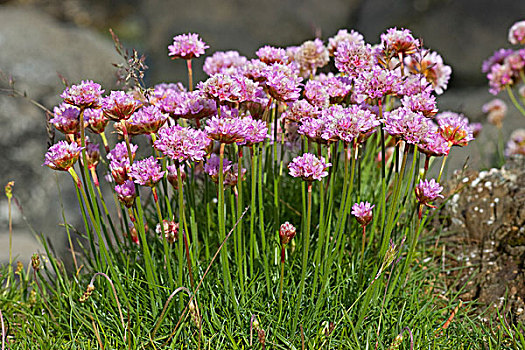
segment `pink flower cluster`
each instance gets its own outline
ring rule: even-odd
[[[306,181],[320,180],[328,175],[327,169],[331,166],[331,163],[326,163],[324,157],[318,158],[314,155],[310,153],[306,153],[301,156],[296,157],[290,162],[288,166],[289,172],[292,177],[299,177]]]
[[[178,35],[173,38],[173,44],[168,46],[169,51],[168,55],[172,57],[172,59],[180,58],[185,59],[191,59],[199,56],[205,53],[205,49],[210,48],[200,39],[198,34],[189,33],[185,34]]]

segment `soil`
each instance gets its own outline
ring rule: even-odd
[[[447,185],[448,191],[446,198],[450,198],[443,207],[438,224],[443,226],[446,233],[445,238],[448,284],[450,288],[455,288],[463,301],[476,301],[484,309],[489,308],[490,313],[498,310],[510,316],[510,322],[525,322],[525,316],[525,157],[519,156],[508,160],[504,168],[478,172],[457,172]]]

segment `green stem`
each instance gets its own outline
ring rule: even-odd
[[[284,276],[285,258],[285,245],[283,245],[281,249],[281,269],[280,278],[279,297],[279,319],[278,323],[280,323],[281,318],[282,314],[282,297],[284,280]]]
[[[169,283],[170,289],[173,289],[173,274],[172,270],[171,261],[170,249],[167,242],[163,219],[160,207],[158,198],[158,194],[155,187],[152,187],[152,191],[158,218],[161,229],[161,239],[163,243],[164,253],[165,264],[167,267]]]
[[[259,199],[258,203],[259,209],[259,221],[261,240],[262,252],[262,256],[264,267],[267,291],[267,296],[271,295],[271,289],[269,271],[268,260],[267,244],[265,234],[264,206],[263,187],[263,163],[262,158],[263,152],[260,152],[261,158],[259,161],[258,170],[258,191]]]
[[[299,320],[299,313],[305,286],[306,275],[306,271],[308,266],[308,258],[310,238],[311,213],[312,201],[312,183],[313,182],[309,181],[307,187],[307,202],[306,223],[306,227],[303,233],[303,252],[302,267],[301,278],[298,297],[296,301],[296,306],[292,329],[294,333]]]
[[[237,227],[237,242],[238,246],[237,250],[238,258],[237,262],[238,266],[238,275],[239,281],[241,288],[241,292],[243,302],[245,301],[244,274],[245,265],[244,263],[245,259],[243,239],[243,223],[244,222],[240,221]],[[242,170],[243,146],[239,146],[238,153],[238,160],[237,183],[238,190],[237,201],[237,220],[241,217],[243,209],[243,203]]]
[[[251,152],[251,196],[250,219],[250,278],[253,279],[254,277],[254,260],[255,246],[256,244],[254,228],[255,224],[256,204],[256,195],[257,173],[257,153],[258,147],[252,145]]]
[[[437,181],[438,182],[440,182],[444,169],[446,161],[448,157],[448,154],[446,154],[443,158],[442,163],[439,174]]]
[[[507,84],[506,89],[508,94],[511,100],[514,105],[523,116],[525,116],[525,110],[517,100],[509,84],[508,86]]]

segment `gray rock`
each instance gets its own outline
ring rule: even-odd
[[[6,6],[0,6],[0,70],[13,76],[16,80],[16,85],[19,90],[26,91],[28,96],[51,109],[60,101],[59,95],[63,88],[57,72],[64,76],[72,84],[84,79],[91,79],[100,83],[107,89],[113,87],[115,79],[112,63],[120,61],[110,41],[89,29],[80,29],[62,24],[46,14],[29,9]],[[67,173],[58,173],[42,165],[47,146],[45,114],[26,100],[1,94],[0,99],[0,183],[2,189],[8,181],[15,180],[14,193],[23,209],[22,215],[17,207],[13,207],[15,236],[14,251],[26,263],[32,254],[39,247],[23,220],[24,215],[37,232],[44,232],[58,250],[62,250],[64,246],[64,228],[58,225],[63,222],[57,187],[57,181],[61,186],[66,217],[78,218],[78,206],[70,177]],[[2,246],[7,249],[7,198],[2,194],[0,201],[0,221],[2,236]],[[1,88],[8,87],[3,81]],[[62,136],[57,132],[57,140]],[[2,262],[7,257],[2,255]]]

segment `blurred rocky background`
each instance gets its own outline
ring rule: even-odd
[[[368,42],[377,43],[383,30],[395,26],[411,29],[415,36],[423,38],[425,46],[439,52],[453,71],[448,91],[438,99],[440,109],[462,112],[473,121],[485,122],[480,107],[491,98],[485,77],[481,72],[481,63],[499,47],[508,47],[507,30],[516,21],[525,18],[525,0],[339,0],[201,0],[195,1],[136,0],[0,0],[0,70],[14,77],[18,89],[49,109],[56,105],[63,86],[58,73],[72,83],[85,79],[92,79],[102,84],[107,91],[115,87],[115,71],[111,64],[121,61],[114,49],[108,29],[112,28],[128,48],[135,48],[148,57],[147,83],[187,81],[184,62],[170,60],[166,54],[173,35],[195,31],[209,44],[208,55],[218,50],[235,49],[252,58],[256,49],[265,44],[280,46],[296,45],[318,36],[326,40],[341,28],[354,29],[362,33]],[[61,185],[66,218],[77,218],[76,198],[67,174],[59,174],[41,166],[47,143],[44,113],[26,100],[0,94],[0,183],[2,187],[10,180],[15,180],[14,192],[24,212],[14,208],[15,252],[26,263],[32,252],[40,249],[24,220],[24,215],[37,232],[44,232],[59,250],[65,251],[63,219],[56,183]],[[497,134],[494,126],[485,127],[479,139],[466,149],[453,149],[449,169],[461,167],[467,160],[471,168],[484,168],[494,164]],[[0,203],[0,261],[7,261],[7,202],[3,194]],[[509,104],[509,114],[504,122],[504,137],[508,138],[511,131],[525,124],[525,119],[517,114]],[[197,80],[202,78],[202,57],[194,63]]]

